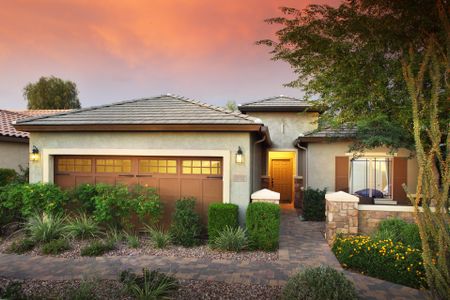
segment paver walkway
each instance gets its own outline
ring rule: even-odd
[[[0,276],[22,279],[56,280],[79,279],[93,276],[105,279],[116,279],[121,270],[128,269],[138,271],[144,267],[174,273],[177,278],[184,279],[223,281],[231,283],[251,283],[275,285],[283,285],[290,276],[308,266],[317,266],[321,264],[326,264],[342,271],[341,266],[331,251],[322,234],[324,224],[319,222],[301,222],[293,209],[283,207],[280,239],[279,260],[271,262],[217,260],[193,258],[184,258],[156,256],[101,257],[95,258],[68,259],[47,257],[34,257],[18,255],[0,254]],[[424,299],[423,294],[416,290],[354,273],[346,272],[347,277],[352,280],[364,299]]]

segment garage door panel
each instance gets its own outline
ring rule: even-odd
[[[197,178],[189,179],[185,178],[181,179],[181,198],[188,197],[193,197],[197,200],[196,203],[196,210],[203,218],[202,189],[202,182],[201,178]]]
[[[59,186],[64,189],[69,189],[74,187],[75,185],[75,177],[68,174],[62,174],[56,177],[55,178],[55,184]]]
[[[116,179],[115,177],[101,176],[96,176],[95,179],[95,184],[104,184],[115,185],[116,183]]]
[[[75,179],[75,185],[78,186],[84,184],[94,184],[95,182],[94,176],[76,176]]]

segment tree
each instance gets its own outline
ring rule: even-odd
[[[312,5],[302,11],[290,8],[283,8],[284,17],[269,19],[268,23],[275,23],[284,26],[277,33],[278,41],[266,40],[258,42],[273,47],[273,58],[289,62],[298,76],[297,80],[287,85],[294,87],[301,87],[310,95],[320,95],[319,103],[326,111],[322,119],[329,124],[353,124],[357,129],[357,140],[353,147],[363,149],[385,145],[392,148],[407,147],[415,150],[419,167],[416,195],[407,194],[415,210],[415,220],[419,227],[423,251],[422,255],[429,288],[435,299],[446,299],[450,293],[450,224],[449,206],[450,162],[449,119],[450,91],[449,87],[450,63],[450,6],[448,0],[396,0],[349,0],[335,8],[324,5]]]
[[[326,112],[321,117],[320,124],[337,127],[344,124],[363,129],[359,143],[352,146],[362,149],[380,146],[372,139],[366,143],[365,137],[379,136],[381,141],[386,142],[383,137],[385,131],[389,132],[389,128],[398,128],[391,139],[392,143],[385,144],[394,150],[401,147],[414,148],[413,137],[411,103],[402,71],[400,58],[408,42],[413,42],[418,50],[423,46],[423,37],[426,32],[442,31],[437,21],[437,12],[432,1],[422,0],[409,1],[409,0],[386,1],[368,0],[348,0],[336,8],[325,5],[311,5],[302,11],[292,8],[281,8],[283,15],[266,21],[283,27],[276,32],[277,40],[262,40],[257,43],[268,45],[272,48],[273,59],[287,61],[298,76],[296,80],[286,86],[301,88],[305,91],[307,97],[318,96],[320,100],[311,102]],[[389,124],[378,122],[378,126],[383,125],[383,136],[375,129],[366,134],[372,122],[381,119],[388,120]],[[442,100],[439,105],[448,107]],[[444,110],[439,110],[442,115]]]
[[[30,83],[25,86],[23,94],[28,103],[28,109],[76,109],[81,107],[78,97],[78,91],[75,83],[71,81],[66,81],[56,77],[53,76],[49,77],[42,77],[35,83]]]
[[[238,107],[235,101],[233,101],[229,100],[229,102],[228,100],[224,107],[229,110],[232,111],[238,111]]]

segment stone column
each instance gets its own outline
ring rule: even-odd
[[[303,209],[303,198],[304,190],[303,181],[303,177],[301,176],[295,176],[294,179],[294,207],[299,209]]]
[[[326,233],[325,233],[327,242],[332,245],[337,234],[351,235],[358,233],[358,208],[359,198],[353,195],[341,191],[338,192],[326,194]]]
[[[270,189],[271,187],[271,180],[270,176],[261,176],[261,189]]]

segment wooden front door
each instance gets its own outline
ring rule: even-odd
[[[272,190],[280,193],[280,201],[291,202],[292,188],[293,173],[292,166],[292,159],[271,159],[271,170]]]

